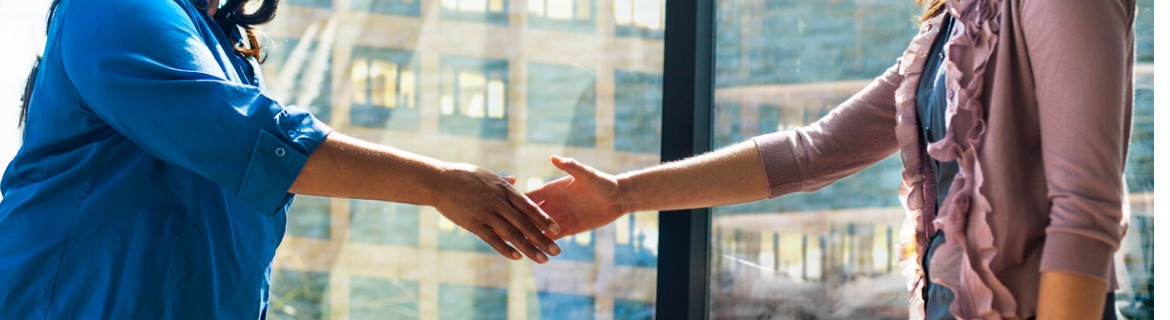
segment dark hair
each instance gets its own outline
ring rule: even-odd
[[[946,0],[917,0],[918,5],[928,4],[923,8],[923,12],[920,17],[919,22],[924,22],[942,13],[945,9]]]
[[[217,23],[229,37],[236,35],[233,28],[243,27],[247,42],[247,46],[237,46],[233,49],[240,55],[254,58],[259,62],[263,62],[262,46],[253,29],[253,25],[266,23],[272,20],[275,16],[279,2],[279,0],[225,0],[227,1],[216,13],[214,18]],[[39,55],[34,62],[26,81],[26,86],[21,99],[21,113],[18,123],[18,127],[22,127],[26,121],[29,107],[41,60]],[[52,22],[55,11],[61,0],[53,0],[49,7],[46,24],[46,34]],[[261,1],[259,8],[250,13],[246,12],[245,5],[252,1]]]

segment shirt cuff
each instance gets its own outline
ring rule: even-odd
[[[1057,271],[1075,273],[1093,277],[1110,284],[1110,275],[1115,247],[1104,241],[1067,232],[1049,232],[1045,241],[1040,267],[1040,271]]]
[[[799,191],[801,190],[801,179],[793,151],[789,143],[787,132],[778,132],[753,138],[760,155],[763,166],[769,182],[770,198]]]
[[[274,118],[280,136],[261,130],[257,139],[243,178],[237,197],[252,208],[267,214],[274,214],[291,201],[288,191],[307,161],[310,154],[321,144],[332,129],[302,109],[288,106]]]

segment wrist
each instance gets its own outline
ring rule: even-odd
[[[419,185],[421,185],[424,193],[424,205],[437,208],[443,205],[444,195],[450,192],[451,187],[458,185],[457,178],[463,170],[460,164],[442,161],[438,161],[429,166],[428,170],[424,170],[425,174],[420,177]]]
[[[619,217],[625,214],[640,210],[635,199],[633,184],[633,173],[624,173],[615,176],[615,190],[612,196],[611,203],[613,203],[617,211],[616,216]]]

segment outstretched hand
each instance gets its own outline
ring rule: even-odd
[[[619,184],[616,177],[580,163],[570,158],[551,156],[551,162],[559,169],[570,175],[556,180],[527,193],[528,198],[537,203],[561,228],[561,233],[551,236],[555,239],[599,228],[610,223],[626,213],[618,201]]]

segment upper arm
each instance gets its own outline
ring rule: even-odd
[[[1021,21],[1036,84],[1036,101],[1039,109],[1042,153],[1050,200],[1052,204],[1042,269],[1075,272],[1103,279],[1107,277],[1110,258],[1121,239],[1121,223],[1125,189],[1123,174],[1131,111],[1132,22],[1134,2],[1126,0],[1095,1],[1083,0],[1032,0],[1023,5]]]
[[[167,162],[187,169],[212,180],[253,207],[264,212],[275,212],[310,153],[330,130],[306,112],[284,107],[264,94],[258,87],[230,80],[225,72],[235,72],[223,51],[212,49],[218,42],[204,40],[202,34],[211,30],[192,21],[186,6],[175,1],[133,0],[71,1],[65,9],[59,47],[65,70],[89,110],[147,152]]]

